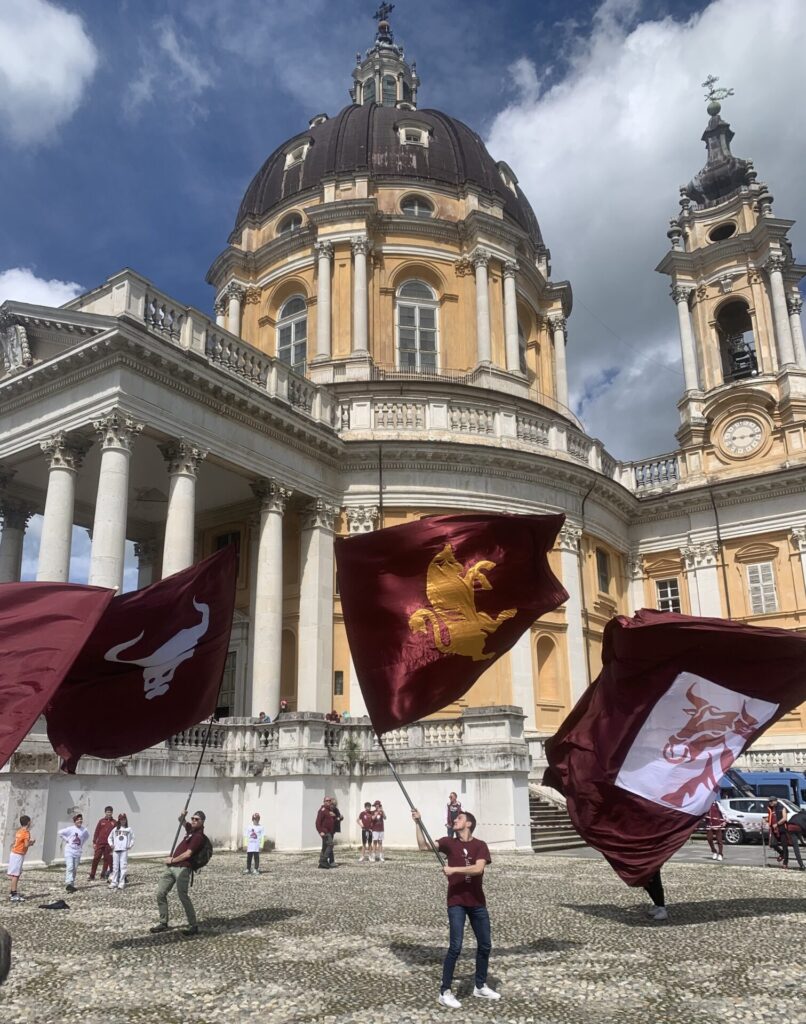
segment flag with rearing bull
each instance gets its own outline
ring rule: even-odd
[[[208,718],[214,712],[228,650],[234,607],[238,555],[232,545],[205,560],[140,591],[114,598],[47,709],[48,734],[56,752],[64,759],[63,768],[72,772],[83,755],[112,758],[134,754]]]
[[[737,758],[775,722],[806,700],[806,634],[721,620],[643,610],[631,619],[620,617],[609,621],[604,633],[602,671],[546,746],[549,767],[543,781],[565,794],[570,817],[579,834],[606,857],[614,869],[629,885],[643,885],[687,839],[715,798],[718,783]]]

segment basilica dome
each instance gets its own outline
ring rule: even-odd
[[[429,183],[456,188],[471,185],[503,202],[504,215],[525,231],[537,248],[543,246],[540,228],[532,208],[507,166],[496,164],[479,135],[462,122],[434,109],[405,110],[373,103],[346,106],[335,118],[315,119],[310,129],[287,141],[270,155],[249,185],[237,215],[235,232],[248,220],[261,220],[279,206],[310,189],[319,188],[324,178],[366,172],[374,182],[407,180],[425,185]],[[406,126],[413,124],[426,144],[406,144]]]

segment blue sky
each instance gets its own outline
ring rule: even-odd
[[[712,72],[737,91],[724,109],[737,134],[733,151],[751,157],[776,196],[776,213],[806,221],[800,170],[806,160],[799,98],[806,92],[800,0],[768,0],[762,17],[752,0],[605,0],[601,3],[397,0],[392,25],[423,78],[420,101],[465,120],[484,135],[494,156],[512,164],[534,207],[553,255],[554,277],[571,279],[576,305],[569,326],[572,397],[593,434],[602,438],[618,458],[644,456],[673,448],[677,398],[682,387],[675,316],[667,285],[652,269],[666,249],[666,226],[677,207],[677,188],[704,163],[700,135],[706,120],[700,82]],[[0,16],[0,298],[28,298],[25,287],[33,278],[55,304],[96,285],[123,266],[132,266],[172,296],[209,311],[212,297],[204,272],[225,244],[244,188],[267,155],[321,110],[332,114],[345,104],[356,51],[371,45],[375,4],[366,0],[312,0],[298,4],[252,0],[1,0]],[[635,402],[633,422],[611,413]]]

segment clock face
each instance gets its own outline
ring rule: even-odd
[[[741,418],[733,421],[725,428],[723,435],[723,443],[726,449],[733,454],[741,456],[750,454],[761,446],[764,436],[763,426],[757,420],[750,418]]]

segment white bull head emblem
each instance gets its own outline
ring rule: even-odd
[[[193,657],[199,640],[205,635],[209,626],[209,605],[197,602],[194,597],[193,606],[202,616],[201,621],[195,626],[181,630],[150,655],[130,660],[119,658],[121,653],[137,644],[145,634],[143,630],[138,636],[107,651],[104,659],[114,663],[138,665],[143,668],[144,687],[146,699],[151,699],[166,693],[177,669],[182,663]]]

